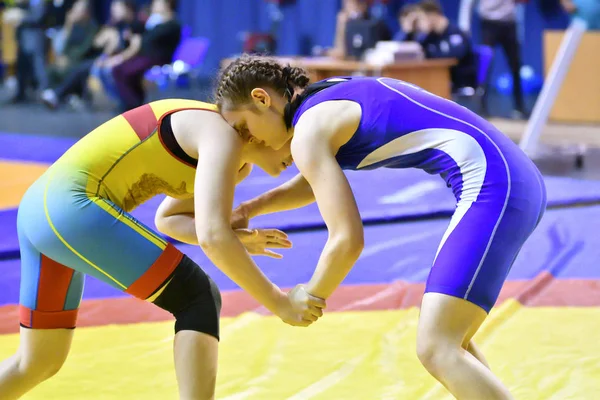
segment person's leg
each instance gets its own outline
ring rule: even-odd
[[[90,73],[91,69],[93,65],[93,60],[84,60],[77,65],[73,67],[69,74],[61,84],[55,90],[57,97],[62,100],[68,95],[76,92],[82,88],[85,85]]]
[[[219,290],[215,283],[190,259],[184,256],[169,282],[161,293],[157,295],[154,304],[172,313],[176,318],[175,329],[174,356],[177,380],[181,399],[213,399],[215,390],[218,358],[219,318],[221,306],[221,298]]]
[[[14,355],[0,363],[0,391],[4,400],[18,399],[44,381],[55,375],[60,369],[66,359],[69,352],[73,336],[74,330],[70,329],[29,329],[21,327],[20,332],[20,342],[18,350]]]
[[[122,102],[127,110],[135,108],[143,104],[144,99],[143,80],[144,73],[157,63],[150,58],[142,56],[137,56],[113,68],[113,75],[116,87]]]
[[[30,242],[26,233],[27,225],[31,223],[30,207],[35,206],[31,201],[31,197],[26,195],[19,208],[18,229],[21,256],[20,315],[20,343],[18,349],[14,355],[0,363],[0,391],[2,399],[17,399],[58,372],[67,358],[71,346],[78,309],[84,285],[83,275],[52,260],[40,253]]]
[[[489,364],[487,360],[481,351],[472,339],[471,339],[467,344],[462,346],[468,351],[468,352],[487,368],[489,369],[490,368]]]
[[[48,79],[48,85],[49,87],[53,87],[59,84],[62,79],[68,74],[65,70],[54,65],[49,65],[46,70]],[[42,89],[46,89],[48,88],[44,88]]]
[[[502,25],[502,35],[500,35],[500,43],[507,58],[513,81],[513,93],[514,109],[521,113],[525,112],[522,84],[520,74],[521,64],[520,47],[517,34],[517,28],[515,23],[506,23]]]
[[[86,82],[93,64],[93,60],[84,60],[74,67],[61,83],[54,89],[45,90],[42,94],[41,99],[49,108],[56,108],[62,100],[64,100],[67,95],[79,92]]]
[[[119,94],[113,76],[113,72],[112,68],[106,67],[101,67],[98,72],[98,77],[101,82],[106,95],[112,99],[119,99]]]
[[[424,367],[458,399],[512,399],[509,391],[492,373],[487,366],[467,350],[472,337],[486,317],[491,305],[487,305],[486,309],[467,300],[481,271],[481,260],[486,257],[487,249],[498,221],[503,217],[503,203],[497,203],[484,206],[480,203],[461,202],[458,206],[440,246],[427,283],[426,293],[423,299],[417,334],[417,355]],[[509,267],[504,267],[504,271],[497,267],[494,286],[498,293]],[[504,187],[504,193],[508,192],[508,187]]]
[[[467,334],[465,339],[462,344],[463,348],[470,353],[486,367],[490,369],[489,363],[486,358],[481,351],[472,338],[473,338],[479,327],[478,326],[472,328]]]
[[[41,47],[39,52],[35,51],[32,55],[32,63],[33,73],[35,77],[37,84],[37,90],[43,90],[48,87],[48,78],[46,68],[46,54],[43,47]]]
[[[509,391],[491,371],[485,359],[478,348],[471,344],[472,339],[494,304],[511,267],[522,245],[536,227],[545,206],[545,190],[539,181],[537,170],[522,154],[517,157],[509,157],[509,165],[518,162],[519,168],[514,167],[503,184],[500,178],[504,168],[494,171],[488,171],[489,176],[493,175],[498,182],[488,185],[485,193],[478,193],[476,198],[486,200],[471,202],[465,200],[460,202],[441,243],[429,277],[422,305],[417,337],[417,348],[418,356],[425,368],[458,399],[512,399]],[[518,160],[511,162],[511,158]]]
[[[482,44],[494,48],[498,41],[497,28],[495,23],[492,21],[481,20],[481,26]],[[489,89],[491,85],[490,79],[492,74],[488,74],[486,81],[484,90],[483,95],[481,98],[481,109],[483,114],[485,115],[489,114],[488,97]]]
[[[29,78],[30,65],[29,64],[29,56],[24,50],[19,47],[17,54],[16,66],[17,91],[14,97],[14,101],[24,101],[26,98],[26,91]]]
[[[218,341],[215,337],[195,331],[181,331],[176,334],[174,342],[174,355],[176,372],[179,391],[180,399],[185,400],[189,399],[208,400],[214,399],[214,393],[216,384],[218,353]]]
[[[34,217],[47,221],[53,232],[60,240],[63,246],[53,246],[45,253],[77,270],[96,277],[138,298],[151,302],[175,315],[175,354],[177,375],[183,399],[204,398],[202,394],[214,392],[217,347],[219,331],[220,295],[217,287],[198,265],[161,237],[115,204],[95,195],[96,185],[68,171],[62,171],[55,166],[48,171],[43,195],[45,211]],[[126,130],[131,128],[125,119],[115,119],[106,129]],[[66,180],[89,190],[73,195],[70,189],[63,186]],[[38,229],[37,233],[41,235],[47,234]],[[184,359],[190,355],[194,354],[193,359]],[[64,206],[70,202],[76,207]]]
[[[485,311],[478,306],[459,298],[442,294],[429,292],[425,294],[421,308],[421,314],[417,334],[417,353],[420,360],[429,373],[441,383],[458,399],[476,400],[481,399],[512,399],[510,392],[489,369],[462,346],[463,341],[471,339],[467,337],[467,332],[474,327],[478,327],[485,319],[487,315]]]

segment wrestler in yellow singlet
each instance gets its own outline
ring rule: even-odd
[[[263,275],[248,253],[276,256],[268,248],[283,248],[291,246],[284,233],[276,230],[233,229],[230,222],[235,184],[249,174],[251,163],[275,176],[292,163],[289,148],[276,151],[258,143],[249,143],[222,119],[213,105],[190,100],[161,100],[129,111],[107,122],[76,143],[29,188],[20,204],[17,222],[22,266],[20,305],[20,342],[18,352],[0,363],[0,398],[17,399],[57,372],[69,353],[86,274],[91,275],[138,298],[152,302],[175,316],[174,359],[180,399],[213,399],[216,379],[221,299],[218,288],[199,266],[156,233],[127,213],[157,194],[167,194],[157,212],[156,224],[161,231],[180,241],[200,246],[214,264],[268,309],[291,325],[307,326],[317,319],[316,304],[323,308],[325,302],[311,297],[300,287],[286,294]]]
[[[163,194],[176,198],[193,197],[196,161],[184,153],[175,140],[170,129],[159,129],[163,118],[176,111],[187,109],[216,110],[215,106],[197,101],[177,100],[162,100],[139,107],[110,120],[87,135],[66,152],[26,193],[19,208],[18,225],[23,273],[20,298],[20,319],[23,326],[31,328],[73,328],[75,324],[84,283],[84,274],[89,274],[141,299],[148,299],[172,273],[182,257],[182,253],[161,237],[126,213],[156,195]]]

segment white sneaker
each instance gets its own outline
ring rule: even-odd
[[[47,89],[42,92],[41,96],[40,96],[43,103],[48,107],[54,109],[58,107],[58,98],[56,94],[53,90],[49,89]]]

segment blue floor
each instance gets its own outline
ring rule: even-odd
[[[442,216],[451,216],[455,208],[455,199],[441,178],[416,170],[379,169],[375,171],[348,171],[347,175],[356,197],[362,217],[366,224],[423,219]],[[564,177],[545,177],[548,194],[549,208],[600,202],[600,181],[581,180]],[[266,228],[278,228],[291,231],[326,228],[315,204],[307,207],[286,213],[262,216],[255,219],[255,227]],[[236,202],[252,198],[282,183],[297,173],[293,167],[276,179],[271,178],[257,169],[236,189]],[[0,241],[0,260],[18,256],[18,245],[16,233],[16,209],[0,211],[0,232],[4,239]],[[162,198],[156,198],[134,210],[133,215],[150,227],[154,227],[154,213]]]
[[[454,197],[441,178],[416,170],[381,170],[374,171],[348,172],[348,178],[355,192],[362,216],[366,222],[387,224],[366,227],[366,247],[356,267],[350,274],[346,282],[355,284],[388,283],[397,280],[416,282],[425,281],[439,241],[448,223],[447,217],[455,210]],[[600,237],[597,233],[597,223],[600,219],[600,206],[562,209],[547,212],[540,226],[525,246],[510,275],[510,279],[530,279],[547,270],[557,277],[586,278],[600,278],[600,268],[590,269],[589,265],[597,265],[600,258]],[[315,205],[299,210],[258,218],[253,222],[256,227],[277,227],[291,232],[294,248],[286,251],[284,260],[257,258],[258,263],[276,283],[282,286],[291,286],[309,279],[327,235]],[[12,304],[18,302],[18,284],[20,276],[16,227],[16,209],[0,210],[0,304]],[[73,144],[74,139],[27,135],[0,134],[0,159],[51,163]],[[559,177],[546,177],[550,207],[582,204],[600,201],[600,181],[588,181]],[[253,197],[285,181],[296,173],[293,167],[276,180],[257,170],[236,190],[236,202]],[[217,282],[223,290],[237,288],[234,284],[211,264],[197,246],[179,245],[180,249],[197,261]],[[84,298],[88,299],[121,296],[122,293],[108,285],[88,277]],[[154,213],[161,198],[155,198],[134,211],[134,215],[149,226],[153,226]]]
[[[511,280],[528,280],[547,270],[557,278],[600,279],[600,268],[590,268],[589,265],[597,265],[600,258],[600,237],[597,233],[597,223],[600,219],[600,206],[549,211],[524,247],[509,276]],[[448,224],[447,219],[399,223],[365,227],[366,246],[360,259],[345,281],[346,284],[368,284],[389,283],[394,281],[425,282],[439,242]],[[307,281],[311,275],[327,237],[326,231],[320,231],[292,233],[290,237],[295,247],[283,252],[285,258],[278,260],[262,257],[254,258],[262,269],[278,286],[287,287]],[[0,261],[0,305],[17,303],[18,299],[20,272],[19,259]],[[237,289],[236,285],[208,261],[198,246],[178,245],[180,249],[196,261],[217,283],[222,290]],[[92,299],[124,296],[121,292],[93,278],[87,277],[84,299]]]

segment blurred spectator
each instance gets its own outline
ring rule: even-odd
[[[16,7],[4,11],[3,18],[5,23],[16,26],[16,36],[18,49],[16,65],[17,88],[17,92],[12,101],[14,103],[27,101],[26,92],[29,83],[35,83],[38,88],[43,88],[47,86],[46,60],[45,33],[45,21],[48,12],[48,8],[44,0],[15,0]]]
[[[145,29],[144,24],[137,19],[136,8],[135,1],[127,1],[115,0],[111,5],[111,17],[115,29],[111,30],[115,47],[106,51],[95,63],[91,72],[93,77],[97,79],[101,84],[102,88],[107,95],[115,101],[119,101],[119,96],[113,76],[113,68],[130,59],[139,53],[142,43],[142,35]]]
[[[366,0],[343,0],[342,8],[338,14],[333,48],[327,50],[326,54],[331,57],[340,58],[345,58],[346,54],[346,25],[349,20],[370,20],[372,17],[369,11],[369,2]],[[388,28],[384,22],[380,20],[379,29],[379,41],[388,40],[391,38],[391,34]]]
[[[137,14],[138,18],[139,21],[145,24],[145,23],[149,18],[151,14],[152,10],[152,6],[150,2],[141,6]]]
[[[99,79],[108,95],[112,94],[114,98],[118,98],[112,77],[112,68],[127,59],[138,53],[141,46],[141,35],[144,29],[143,25],[136,21],[136,14],[135,1],[129,0],[114,0],[111,4],[111,18],[108,25],[102,27],[93,40],[93,45],[90,51],[93,57],[81,61],[73,68],[63,81],[54,88],[44,91],[42,98],[43,102],[50,108],[55,108],[69,96],[74,96],[71,101],[72,105],[80,107],[81,103],[78,98],[82,97],[86,88],[87,82],[91,71]]]
[[[46,33],[51,34],[53,29],[56,30],[56,28],[64,26],[66,21],[67,12],[72,8],[74,4],[77,0],[46,0],[48,9],[47,13],[48,15],[46,19],[47,23],[46,25],[51,28]],[[92,10],[91,14],[96,16],[95,7],[93,7],[95,0],[90,0],[90,3],[92,3]]]
[[[399,23],[401,30],[394,36],[394,40],[400,42],[404,41],[408,42],[413,41],[419,41],[424,39],[424,35],[417,30],[417,18],[419,17],[420,7],[416,4],[407,4],[401,8],[398,17]]]
[[[427,58],[433,59],[438,58],[457,58],[458,64],[451,68],[451,78],[454,91],[463,88],[475,88],[477,84],[477,63],[472,47],[471,37],[449,21],[438,2],[434,0],[423,0],[416,8],[411,10],[405,18],[406,27],[412,39],[420,43]]]
[[[480,0],[479,11],[481,19],[481,28],[483,44],[494,47],[500,44],[508,61],[513,80],[513,95],[514,107],[513,116],[516,118],[524,118],[526,114],[525,109],[520,72],[521,67],[520,46],[517,35],[516,12],[516,7],[515,0]]]
[[[80,61],[95,56],[94,46],[94,39],[98,30],[98,26],[92,17],[90,0],[77,0],[72,7],[67,13],[64,27],[57,33],[53,40],[54,44],[55,60],[53,64],[48,69],[48,74],[50,85],[55,85],[62,81]]]
[[[514,118],[524,118],[526,114],[524,102],[520,72],[521,67],[520,46],[518,38],[517,25],[516,0],[479,0],[479,14],[481,21],[481,26],[482,40],[483,44],[493,47],[500,45],[507,59],[512,76],[513,84]],[[460,24],[466,29],[470,29],[470,17],[475,1],[476,0],[468,0],[463,8],[465,12],[460,18],[463,22]],[[483,103],[484,113],[487,114],[487,96],[484,95]],[[486,90],[485,93],[490,92]]]
[[[143,80],[145,72],[155,65],[163,65],[171,62],[175,51],[181,39],[181,25],[175,18],[177,0],[153,0],[151,14],[146,22],[146,30],[142,36],[142,42],[139,54],[124,62],[113,69],[113,75],[120,97],[123,110],[128,110],[139,106],[144,103],[145,92],[143,86]]]

